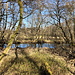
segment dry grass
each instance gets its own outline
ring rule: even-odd
[[[38,52],[38,51],[34,49],[35,50],[30,49],[28,51],[30,50],[29,55],[26,51],[28,50],[26,49],[22,49],[18,51],[19,58],[17,59],[15,59],[15,56],[13,51],[11,54],[11,50],[10,53],[11,55],[8,56],[4,58],[4,61],[0,67],[0,75],[51,75],[49,74],[54,75],[70,75],[66,66],[66,63],[64,59],[63,58],[49,53],[41,51],[42,52]]]

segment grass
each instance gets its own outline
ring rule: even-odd
[[[36,62],[37,62],[41,63],[41,65],[45,66],[45,63],[48,63],[50,65],[47,67],[50,67],[50,71],[51,70],[53,75],[63,75],[61,74],[66,75],[67,72],[66,63],[64,60],[56,58],[55,56],[51,55],[48,53],[40,53],[39,52],[35,53],[32,57],[35,61],[36,58]],[[38,64],[39,63],[37,63],[37,64]]]
[[[34,65],[32,61],[32,63],[28,61],[25,57],[26,56],[20,56],[18,59],[14,60],[12,56],[10,60],[10,57],[9,60],[5,61],[2,65],[0,71],[0,75],[32,75],[30,74],[31,72],[32,74],[33,75],[34,75],[34,73],[39,73],[38,72],[38,70]],[[39,74],[36,74],[37,75]]]
[[[10,56],[6,56],[4,59],[4,61],[0,67],[0,75],[67,75],[67,73],[69,73],[67,69],[65,60],[63,60],[60,56],[60,60],[59,57],[46,52],[40,52],[36,51],[32,53],[28,54],[27,54],[24,49],[23,51],[21,50],[22,51],[18,53],[19,57],[18,59],[15,59],[15,56],[13,52]]]

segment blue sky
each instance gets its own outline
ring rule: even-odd
[[[34,15],[33,14],[31,15],[27,18],[26,19],[23,19],[23,23],[26,27],[30,27],[33,19],[35,19],[35,16],[37,18],[38,16],[37,15],[38,15],[39,11],[37,10],[34,12]],[[18,17],[19,20],[19,15],[17,11],[18,10],[18,6],[17,3],[15,3],[15,6],[17,6],[17,7],[14,8],[16,13],[17,12],[17,16],[16,17]],[[44,16],[50,13],[48,13],[48,10],[46,9],[42,11],[42,15],[44,15]],[[45,20],[47,22],[48,21],[49,22],[50,21],[52,23],[54,22],[54,20],[52,20],[50,17],[47,17]],[[45,3],[47,1],[47,2],[55,3],[55,0],[45,0]],[[46,23],[42,24],[43,27],[50,25],[50,23],[48,23],[46,24]],[[10,16],[12,16],[12,15],[9,15],[9,17],[8,17],[8,22],[10,22],[11,21],[11,17]],[[36,21],[33,22],[34,27],[36,25],[35,22],[37,22],[37,19],[36,19]],[[4,2],[8,0],[3,0]],[[18,25],[18,23],[16,23],[16,26]],[[24,9],[26,11],[27,9]],[[35,15],[36,13],[37,15]],[[42,17],[41,15],[40,17]],[[26,13],[25,16],[26,16]],[[9,23],[8,26],[9,26]],[[29,9],[29,8],[28,8]],[[31,9],[30,9],[31,10]],[[16,15],[16,14],[15,14]],[[27,15],[28,15],[28,14]],[[32,16],[33,15],[33,16]]]
[[[32,14],[31,16],[27,17],[29,18],[23,19],[23,25],[24,23],[26,27],[30,27],[31,25],[28,21],[29,19],[31,23],[33,16],[32,18]],[[8,15],[8,22],[12,21],[11,20],[11,17],[9,17],[13,15]],[[43,15],[47,14],[46,13],[46,11],[42,12]],[[8,26],[11,24],[7,23],[7,27]],[[3,2],[5,2],[8,0],[3,0]],[[14,8],[17,9],[18,9],[18,7]],[[19,6],[17,4],[14,5]],[[17,22],[16,27],[18,24]],[[7,3],[5,3],[5,4],[6,4]],[[10,4],[10,3],[9,2],[9,4]],[[6,6],[5,5],[5,7],[6,7]],[[26,12],[26,9],[25,10]],[[36,10],[36,12],[37,12],[37,11]],[[44,14],[44,12],[45,12],[45,13]],[[19,17],[19,14],[18,15]],[[35,24],[34,25],[35,27]]]

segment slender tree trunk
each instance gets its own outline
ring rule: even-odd
[[[69,39],[66,34],[62,26],[61,27],[60,18],[59,16],[58,21],[59,19],[58,26],[61,30],[65,38],[64,39],[66,43],[69,43]]]
[[[72,46],[74,42],[74,37],[72,33],[68,23],[66,19],[65,22],[66,20],[66,24],[68,28],[70,36],[71,42]]]
[[[60,28],[61,29],[63,34],[65,38],[63,39],[67,42],[65,43],[69,43],[69,40],[67,36],[66,35],[66,34],[63,29],[61,25]]]
[[[17,46],[15,50],[16,60],[18,57],[18,55]]]
[[[75,40],[75,18],[73,18],[73,22],[74,22],[74,40]],[[75,41],[74,42],[75,42]]]
[[[23,4],[21,0],[18,0],[19,9],[20,13],[20,18],[18,26],[15,31],[11,36],[10,41],[9,39],[8,45],[1,56],[0,55],[0,60],[7,55],[10,49],[12,44],[13,44],[15,37],[16,37],[19,30],[22,24],[23,12]]]

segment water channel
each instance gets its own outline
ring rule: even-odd
[[[17,47],[23,48],[30,47],[36,48],[45,47],[51,48],[55,48],[55,45],[53,44],[48,43],[44,43],[42,44],[21,44],[17,45]],[[11,48],[15,48],[15,46],[16,48],[16,44],[12,44]],[[7,46],[7,44],[4,44],[4,48],[8,47]]]

